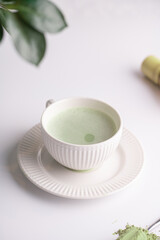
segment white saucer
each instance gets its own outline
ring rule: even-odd
[[[64,197],[78,199],[89,199],[103,197],[122,189],[134,180],[139,174],[142,168],[144,162],[142,149],[137,139],[127,130],[124,128],[122,138],[118,147],[114,154],[99,168],[90,171],[80,172],[69,170],[58,163],[52,158],[43,145],[41,137],[41,133],[40,124],[39,124],[29,130],[21,141],[18,148],[18,158],[19,164],[26,177],[33,183],[40,188],[52,194]]]

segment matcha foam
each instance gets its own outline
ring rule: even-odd
[[[118,234],[120,236],[116,239],[119,240],[156,240],[160,239],[157,235],[150,233],[149,232],[149,231],[140,227],[137,227],[133,225],[131,226],[129,225],[128,224],[124,230],[121,229],[119,230],[114,234]]]
[[[102,142],[112,137],[116,132],[117,131],[116,126],[113,120],[110,116],[105,113],[95,109],[85,107],[81,107],[75,108],[77,107],[73,108],[70,108],[59,113],[55,116],[54,116],[49,120],[47,125],[46,128],[47,132],[57,139],[61,140],[62,141],[74,144],[86,145],[87,144],[93,144],[97,143]]]

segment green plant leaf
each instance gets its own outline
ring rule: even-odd
[[[0,9],[0,20],[3,26],[8,32],[11,36],[13,40],[13,42],[17,50],[22,57],[28,61],[36,65],[38,65],[42,59],[44,55],[46,46],[44,35],[26,24],[20,17],[17,13],[12,13],[6,10],[2,9]]]
[[[2,41],[3,35],[3,29],[1,25],[0,26],[0,41]]]
[[[7,7],[10,8],[18,10],[21,17],[22,18],[30,25],[34,28],[41,32],[46,32],[53,33],[58,32],[64,29],[67,25],[64,17],[62,13],[56,6],[54,3],[44,0],[19,0],[17,4],[9,5],[8,3]]]

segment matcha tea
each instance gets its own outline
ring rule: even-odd
[[[46,127],[47,132],[52,136],[57,139],[66,142],[74,144],[78,144],[82,145],[98,143],[104,141],[108,139],[114,135],[116,131],[116,127],[115,124],[111,118],[106,114],[98,110],[93,109],[89,108],[84,108],[81,107],[77,108],[71,108],[61,112],[52,118],[51,118]]]
[[[137,227],[133,225],[127,225],[125,229],[123,230],[121,229],[119,230],[115,233],[113,234],[117,234],[120,236],[116,239],[119,240],[156,240],[160,239],[158,236],[152,233],[149,233],[149,231],[140,227]]]

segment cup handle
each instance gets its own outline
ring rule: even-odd
[[[53,99],[51,99],[47,101],[46,104],[46,108],[51,105],[51,104],[55,102]]]

